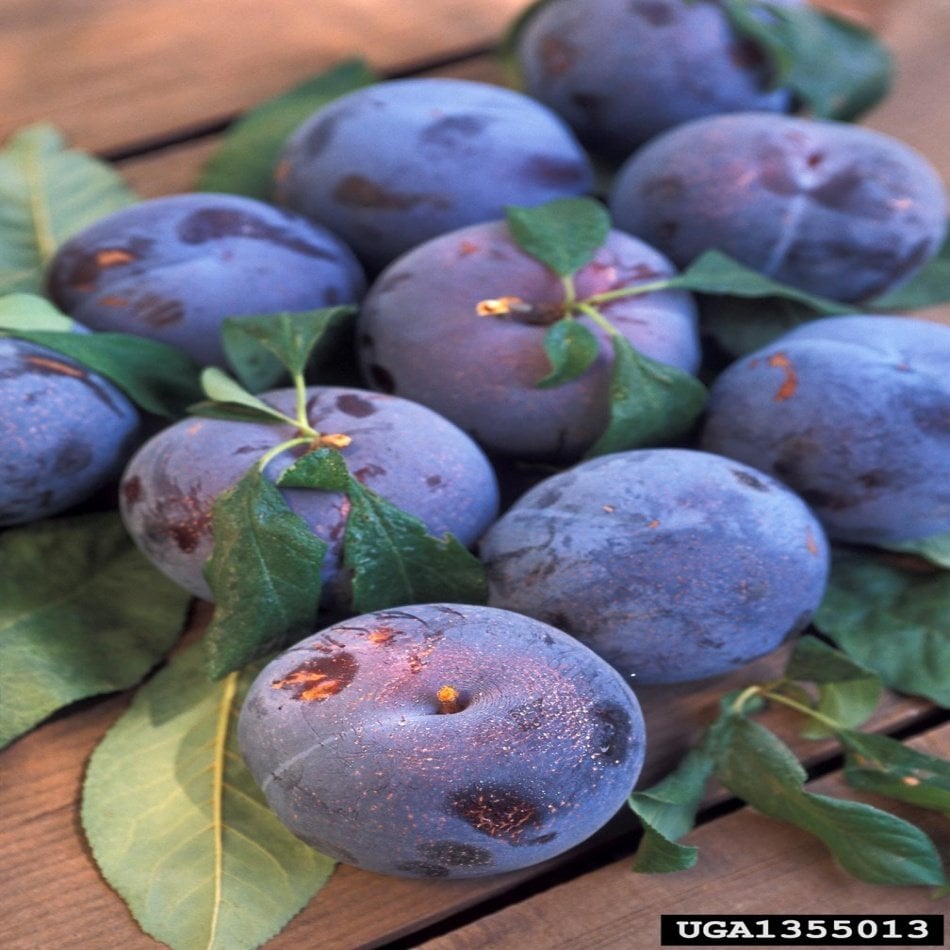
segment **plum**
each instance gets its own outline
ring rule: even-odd
[[[887,544],[950,531],[950,327],[910,317],[861,314],[813,320],[728,366],[712,384],[702,447],[758,467],[787,483],[810,504],[832,538],[858,543]]]
[[[690,682],[734,670],[769,652],[806,626],[823,595],[828,572],[828,544],[821,526],[802,500],[779,481],[732,459],[691,449],[659,448],[616,453],[589,460],[545,479],[523,495],[484,535],[479,550],[488,572],[491,606],[522,612],[573,634],[623,673],[641,683]]]
[[[517,39],[517,59],[526,91],[561,115],[592,150],[622,159],[654,136],[686,121],[710,115],[748,110],[790,112],[794,101],[787,89],[774,88],[772,70],[760,45],[735,33],[720,2],[713,0],[551,0],[531,16]],[[800,6],[802,0],[774,0],[777,6]],[[767,16],[764,5],[757,5],[760,15]]]
[[[266,666],[251,686],[239,715],[238,736],[242,755],[277,816],[298,836],[329,856],[371,871],[408,877],[461,878],[508,872],[552,858],[592,835],[622,807],[638,776],[645,752],[643,718],[633,691],[609,665],[564,632],[519,614],[491,608],[439,603],[406,606],[351,618],[306,638]]]
[[[573,317],[597,335],[601,349],[594,363],[577,379],[547,389],[536,385],[552,369],[542,341],[550,325],[564,315],[565,291],[561,278],[516,245],[505,222],[493,221],[463,228],[427,242],[393,262],[371,285],[357,320],[359,360],[367,385],[424,403],[456,423],[490,451],[523,458],[575,460],[592,445],[607,425],[609,413],[608,390],[614,354],[605,332],[587,316]],[[690,293],[665,290],[616,300],[600,310],[642,354],[692,374],[701,360],[695,305]],[[574,276],[578,298],[671,276],[676,271],[665,257],[638,240],[613,230],[592,261]],[[519,302],[504,316],[484,315],[494,300]]]
[[[846,302],[866,300],[893,289],[910,279],[938,252],[946,229],[947,195],[936,169],[918,152],[898,139],[870,129],[839,122],[751,112],[694,120],[658,136],[628,159],[615,178],[609,201],[616,226],[638,236],[668,255],[677,266],[685,267],[705,251],[715,248],[769,277],[806,291]]]
[[[85,500],[117,476],[138,442],[141,417],[127,397],[106,379],[49,348],[13,338],[0,338],[0,439],[4,445],[0,467],[0,526],[19,524],[55,515]]]
[[[480,449],[467,435],[429,409],[400,398],[351,388],[314,386],[307,389],[307,419],[320,434],[347,434],[353,441],[341,451],[353,476],[400,508],[421,519],[435,536],[450,532],[466,545],[471,545],[498,513],[498,487],[493,469]],[[130,534],[148,558],[171,579],[200,598],[213,599],[201,569],[212,550],[211,509],[214,501],[268,451],[296,435],[293,426],[207,418],[190,418],[177,422],[153,436],[135,454],[124,471],[120,485],[120,510]],[[350,597],[350,572],[342,564],[342,540],[350,505],[342,494],[323,490],[283,489],[288,504],[329,546],[323,568],[323,604],[329,609],[347,609]],[[263,393],[263,401],[293,416],[297,395],[291,388]],[[266,475],[274,480],[301,454],[293,449],[281,453],[268,464]]]
[[[92,329],[133,333],[176,346],[200,364],[222,366],[227,364],[219,331],[225,317],[303,310],[356,302],[365,290],[365,274],[351,251],[334,234],[298,215],[257,200],[240,196],[210,193],[173,195],[144,201],[103,217],[62,244],[53,259],[46,277],[50,296],[64,311]]]
[[[386,81],[350,93],[317,110],[288,140],[277,170],[276,200],[337,232],[373,272],[402,253],[432,237],[472,223],[501,217],[505,204],[534,205],[556,198],[590,193],[594,184],[590,161],[564,122],[546,107],[521,93],[485,83],[451,78],[417,78]]]

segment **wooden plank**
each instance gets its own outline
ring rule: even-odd
[[[5,0],[0,7],[0,141],[18,127],[41,120],[57,124],[75,145],[92,150],[110,149],[229,117],[342,59],[359,54],[380,70],[399,67],[494,41],[523,4],[522,0],[427,0],[425,6],[362,0],[317,3],[306,0],[227,0],[157,0],[147,3],[129,3],[122,0],[60,0],[53,7],[35,0]]]
[[[102,735],[127,706],[127,694],[77,709],[44,725],[0,753],[4,781],[0,787],[0,901],[0,945],[7,950],[32,950],[35,946],[92,947],[118,943],[133,950],[157,945],[141,933],[120,898],[103,882],[90,855],[77,817],[84,763]],[[306,909],[268,946],[268,950],[285,950],[309,944],[316,931],[329,947],[376,946],[459,912],[573,857],[573,853],[537,868],[482,880],[447,882],[388,878],[342,866]],[[724,691],[775,677],[785,664],[785,651],[780,651],[714,683],[640,690],[648,726],[649,755],[640,784],[643,788],[668,770],[716,713],[717,699]],[[931,708],[922,701],[889,696],[875,717],[875,727],[883,732],[915,725]],[[780,708],[770,712],[768,721],[812,763],[826,758],[835,748],[829,743],[804,743],[795,736],[795,719]],[[188,637],[197,637],[210,615],[210,606],[201,603]],[[607,836],[630,833],[630,819],[624,815],[608,829]],[[51,896],[56,895],[55,908],[48,907]],[[713,792],[709,800],[722,797],[721,792]]]
[[[927,887],[879,887],[858,882],[839,869],[819,840],[745,808],[699,828],[685,840],[700,847],[700,860],[693,870],[651,877],[632,873],[629,857],[476,921],[445,936],[418,945],[418,950],[480,950],[485,947],[529,947],[533,950],[655,950],[659,945],[660,914],[929,914],[946,912],[947,901],[935,903]],[[865,801],[909,819],[929,833],[945,857],[950,858],[950,825],[942,815],[857,793],[846,787],[839,772],[808,785],[813,791]],[[909,744],[935,756],[950,757],[950,723],[920,736]]]

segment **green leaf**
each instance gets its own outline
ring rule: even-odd
[[[789,748],[763,726],[742,716],[732,715],[724,723],[717,749],[716,775],[729,790],[763,814],[792,824],[818,837],[831,851],[841,866],[853,876],[869,883],[895,885],[942,885],[945,879],[940,857],[930,838],[916,826],[888,813],[864,804],[808,792],[803,787],[805,772]]]
[[[735,359],[767,346],[784,334],[819,316],[813,309],[795,301],[777,297],[743,298],[725,295],[713,300],[706,300],[702,313],[702,330],[705,337],[713,341],[728,358]]]
[[[553,0],[532,0],[509,24],[498,44],[497,55],[508,81],[508,85],[517,89],[524,89],[524,83],[518,53],[519,46],[523,33],[529,22],[540,9],[549,4]]]
[[[644,834],[634,859],[633,870],[643,873],[662,873],[687,869],[695,864],[698,854],[698,848],[676,845],[675,841],[691,830],[695,822],[695,817],[714,767],[714,759],[704,743],[690,749],[675,770],[649,789],[634,792],[629,796],[628,805],[644,825]]]
[[[137,201],[136,197],[119,176],[106,164],[80,151],[67,149],[59,132],[46,123],[23,128],[10,139],[0,153],[0,294],[15,291],[43,293],[45,268],[63,241],[99,218]]]
[[[513,239],[523,250],[562,277],[570,276],[593,259],[594,254],[604,243],[610,230],[610,216],[602,204],[592,198],[560,198],[535,206],[507,206],[506,211],[507,223]]]
[[[872,304],[874,310],[885,312],[912,310],[950,302],[950,232],[937,256],[929,262],[917,275],[904,285],[874,300]]]
[[[217,679],[255,659],[292,643],[314,631],[322,585],[321,572],[327,548],[326,542],[312,534],[306,523],[290,509],[279,490],[254,466],[232,487],[218,496],[212,508],[213,550],[204,570],[215,601],[215,612],[204,639],[210,676]]]
[[[134,686],[167,653],[179,636],[190,596],[159,574],[133,545],[116,513],[47,520],[0,533],[0,745],[5,745],[46,718],[50,713],[77,700]]]
[[[284,471],[278,480],[279,486],[345,491],[351,507],[347,518],[344,539],[344,564],[353,571],[353,609],[360,613],[406,604],[442,601],[461,603],[486,603],[487,584],[483,565],[450,533],[441,538],[431,536],[423,522],[385,500],[350,474],[340,453],[332,449],[323,449],[305,455]]]
[[[75,325],[75,321],[63,314],[45,298],[29,293],[12,293],[0,297],[0,331],[6,329],[10,330],[70,332]]]
[[[216,367],[208,367],[201,372],[201,385],[209,400],[200,401],[189,406],[189,413],[213,418],[273,424],[295,425],[294,421],[246,390],[241,384]]]
[[[843,730],[836,734],[846,751],[845,778],[853,787],[873,792],[950,815],[950,763],[922,752],[887,736]]]
[[[356,311],[355,307],[347,305],[317,309],[313,311],[234,317],[225,320],[222,329],[222,340],[228,359],[238,376],[250,389],[257,391],[272,385],[286,373],[303,375],[317,347],[337,337],[343,325],[351,321]]]
[[[335,863],[292,835],[273,814],[244,765],[236,742],[236,716],[253,674],[233,674],[217,684],[209,684],[202,667],[200,649],[193,648],[179,655],[138,692],[129,709],[113,726],[92,754],[83,786],[81,820],[94,857],[106,880],[120,894],[145,932],[176,950],[252,950],[273,937],[331,876]]]
[[[939,534],[903,542],[891,542],[880,546],[888,550],[896,552],[914,554],[923,558],[938,566],[945,568],[950,568],[950,532]]]
[[[854,307],[808,293],[781,283],[741,264],[719,250],[710,250],[705,252],[678,275],[662,281],[663,288],[683,289],[701,293],[749,298],[766,298],[775,297],[797,302],[822,315],[855,313]]]
[[[86,333],[12,330],[0,332],[38,344],[68,357],[108,379],[145,411],[172,418],[179,418],[200,394],[198,367],[186,355],[166,344],[130,334],[103,332]]]
[[[887,562],[886,556],[837,548],[833,553],[831,572],[825,597],[813,620],[813,624],[851,657],[876,672],[887,686],[899,691],[926,697],[943,706],[950,706],[950,572],[907,570]]]
[[[802,636],[795,643],[785,671],[785,678],[796,680],[802,680],[823,684],[862,680],[875,675],[869,668],[814,636]]]
[[[747,0],[725,0],[725,10],[735,29],[742,35],[759,43],[770,57],[775,75],[775,86],[789,88],[815,117],[848,121],[855,120],[886,97],[892,81],[893,66],[889,52],[872,33],[855,23],[831,13],[807,5],[788,7],[764,3],[751,3]],[[769,12],[767,17],[761,15],[763,8]]]
[[[198,181],[197,190],[227,192],[268,200],[272,197],[276,170],[282,149],[291,133],[317,110],[340,96],[376,82],[376,76],[362,59],[353,57],[249,111],[229,129],[218,149],[205,164]]]
[[[651,445],[669,443],[688,432],[706,407],[707,390],[698,379],[678,369],[651,359],[636,351],[623,336],[616,334],[611,337],[614,353],[614,362],[610,386],[610,419],[607,428],[586,455],[590,457]]]
[[[546,332],[544,340],[545,351],[551,363],[552,371],[535,384],[540,388],[548,388],[560,385],[576,378],[589,368],[598,355],[599,345],[596,337],[587,327],[572,320],[562,319],[552,325]]]

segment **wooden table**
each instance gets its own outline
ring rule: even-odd
[[[228,121],[256,103],[356,52],[384,73],[440,72],[487,79],[500,78],[488,50],[524,4],[521,0],[428,0],[414,4],[359,0],[316,3],[311,0],[152,0],[147,4],[120,0],[5,0],[0,8],[0,140],[22,125],[42,120],[58,125],[72,144],[111,159],[143,197],[188,190]],[[582,853],[536,870],[471,882],[398,880],[341,867],[328,884],[268,947],[289,948],[411,947],[617,948],[650,950],[659,946],[658,925],[662,913],[935,913],[947,906],[932,904],[926,888],[876,888],[846,878],[816,841],[737,805],[720,792],[712,796],[718,803],[688,840],[703,847],[701,863],[691,871],[663,877],[634,876],[629,870],[633,824],[622,819]],[[6,949],[156,947],[98,875],[79,827],[76,808],[85,759],[130,698],[120,695],[82,704],[57,716],[0,753],[0,946]],[[950,182],[950,0],[827,0],[876,28],[896,54],[900,70],[895,92],[866,122],[921,149]],[[650,732],[650,754],[642,781],[646,786],[669,769],[712,716],[723,689],[780,670],[783,657],[776,656],[704,690],[645,690],[643,696]],[[890,695],[873,721],[875,728],[904,737],[934,754],[950,755],[950,727],[927,702]],[[803,744],[782,712],[769,711],[766,719],[800,751],[820,790],[844,789],[833,743]],[[915,810],[914,815],[950,857],[947,820]],[[206,623],[208,608],[198,605],[192,625]]]

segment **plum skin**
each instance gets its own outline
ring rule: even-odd
[[[703,448],[752,464],[786,482],[810,504],[832,538],[853,543],[880,544],[910,540],[950,531],[950,327],[909,317],[861,314],[813,320],[728,366],[711,385],[709,409],[701,438]]]
[[[299,311],[357,302],[365,290],[366,278],[352,251],[334,234],[298,215],[258,200],[236,195],[192,193],[152,198],[105,216],[64,242],[53,258],[46,278],[51,299],[80,323],[97,330],[133,333],[176,346],[202,365],[227,366],[220,338],[220,327],[225,317]]]
[[[764,51],[755,43],[736,35],[719,3],[676,0],[554,0],[532,15],[518,39],[517,56],[526,91],[561,115],[591,149],[623,160],[649,139],[674,126],[704,116],[745,110],[791,112],[794,100],[786,89],[772,89],[772,75]],[[800,0],[777,0],[783,6],[800,6]]]
[[[137,443],[140,431],[140,414],[126,396],[103,377],[46,347],[13,338],[0,338],[0,438],[3,444],[3,457],[0,463],[0,526],[22,524],[57,514],[81,502],[116,477]]]
[[[609,419],[609,384],[614,352],[606,334],[586,316],[574,318],[598,337],[600,351],[594,363],[580,377],[555,387],[539,388],[536,383],[550,372],[551,365],[542,343],[549,326],[543,321],[479,315],[481,301],[516,296],[540,312],[564,308],[563,281],[516,245],[504,221],[492,221],[463,228],[426,242],[393,262],[370,286],[357,320],[358,359],[367,385],[427,404],[468,432],[489,451],[522,458],[576,461],[600,436]],[[693,296],[683,291],[661,291],[614,301],[601,311],[635,348],[645,355],[691,373],[696,371],[701,357]],[[574,278],[579,298],[673,275],[676,271],[664,256],[631,236],[612,230],[592,261],[578,271]]]
[[[478,548],[488,574],[490,605],[534,616],[575,636],[638,684],[696,681],[734,670],[771,651],[806,626],[822,597],[828,576],[828,543],[821,526],[804,502],[777,480],[737,461],[690,449],[666,448],[636,450],[597,457],[547,478],[524,494],[484,535]]]
[[[288,139],[277,171],[276,200],[337,232],[373,273],[420,242],[465,225],[502,216],[505,205],[531,205],[562,197],[588,194],[594,185],[591,162],[565,123],[545,106],[514,90],[471,80],[431,77],[384,81],[340,97],[311,115]]]
[[[498,513],[498,484],[489,461],[469,437],[434,412],[403,399],[351,388],[314,386],[307,389],[307,414],[312,425],[322,434],[346,433],[353,441],[341,451],[353,476],[399,507],[421,519],[436,537],[449,531],[465,545],[471,545]],[[297,434],[290,425],[273,425],[206,418],[186,418],[166,428],[143,444],[126,466],[120,485],[120,511],[130,535],[146,556],[176,583],[200,598],[214,600],[201,569],[212,551],[211,507],[217,496],[234,484],[266,451]],[[329,609],[348,609],[351,577],[342,562],[342,544],[349,504],[341,493],[302,489],[281,489],[289,505],[328,546],[323,568],[322,604]],[[293,389],[280,389],[260,395],[264,401],[293,416],[296,397]],[[300,455],[287,450],[271,461],[265,473],[272,481]]]
[[[706,250],[715,249],[774,279],[812,293],[847,302],[867,300],[893,289],[910,279],[939,251],[946,229],[947,195],[936,169],[918,152],[892,136],[846,123],[753,112],[695,120],[660,135],[630,157],[619,170],[608,201],[617,226],[656,246],[679,267],[685,267]]]
[[[633,691],[608,664],[564,632],[520,615],[492,608],[450,604],[421,604],[364,615],[341,622],[301,641],[264,668],[251,686],[239,714],[238,737],[242,756],[276,814],[295,834],[329,856],[374,872],[411,877],[458,878],[501,873],[545,861],[590,837],[622,807],[640,772],[645,748],[643,716]],[[458,697],[446,705],[445,692]]]

